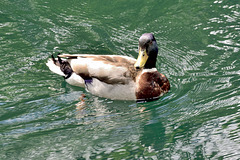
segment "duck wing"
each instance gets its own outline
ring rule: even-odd
[[[111,55],[94,55],[74,54],[76,55],[62,54],[64,55],[60,55],[58,56],[62,58],[66,58],[66,59],[73,71],[74,72],[81,77],[86,80],[94,78],[96,78],[99,80],[108,84],[126,84],[130,82],[131,81],[135,81],[136,76],[138,71],[134,68],[134,64],[136,61],[136,59],[127,56]]]

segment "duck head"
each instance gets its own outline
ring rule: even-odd
[[[155,39],[153,34],[151,33],[144,33],[139,39],[139,44],[138,48],[139,50],[139,54],[136,62],[134,66],[137,69],[143,69],[141,68],[148,69],[154,68],[156,67],[156,63],[158,51],[158,47]]]

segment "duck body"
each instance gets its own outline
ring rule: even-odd
[[[69,55],[71,54],[64,54],[60,55],[56,58],[53,57],[48,60],[47,65],[51,71],[64,77],[67,83],[76,86],[82,87],[91,93],[100,97],[109,98],[107,99],[124,100],[147,101],[158,99],[160,97],[170,89],[170,85],[168,80],[163,74],[159,73],[154,65],[150,65],[147,63],[152,63],[151,54],[147,60],[142,60],[142,55],[139,55],[138,59],[126,56],[114,55],[101,55],[79,54]],[[145,52],[144,59],[147,55],[146,48],[140,46]],[[151,66],[145,68],[144,66]],[[154,55],[153,59],[156,57]]]

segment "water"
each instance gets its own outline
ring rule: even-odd
[[[227,1],[223,0],[209,1],[188,1],[182,0],[176,1],[117,1],[45,1],[1,0],[0,5],[0,74],[0,145],[0,159],[146,159],[240,159],[240,153],[240,70],[239,55],[240,43],[239,38],[240,32],[239,13],[240,3],[235,0]],[[153,32],[159,44],[158,70],[167,76],[171,83],[171,91],[159,100],[153,102],[137,104],[132,101],[114,101],[94,96],[83,89],[66,84],[61,77],[50,72],[45,64],[51,54],[64,53],[116,54],[137,57],[137,39],[145,32]],[[86,94],[85,105],[76,107],[82,93]]]

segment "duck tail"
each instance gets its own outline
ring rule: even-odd
[[[73,71],[68,61],[61,59],[58,55],[56,59],[52,54],[50,59],[49,57],[47,64],[46,62],[46,64],[52,72],[53,72],[64,77],[66,79],[70,77],[72,75]]]

